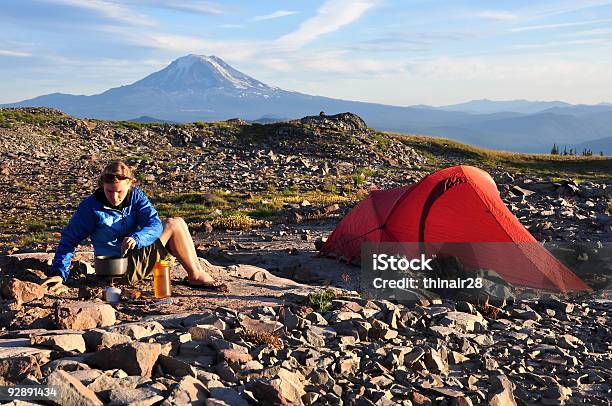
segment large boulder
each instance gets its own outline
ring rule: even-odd
[[[204,343],[209,344],[218,339],[223,339],[223,333],[217,328],[211,325],[197,325],[190,327],[189,332],[191,335],[191,339],[195,341],[199,341]]]
[[[141,406],[150,406],[158,403],[164,399],[159,390],[153,388],[141,387],[142,388],[124,389],[110,392],[109,400],[111,405]]]
[[[10,279],[2,285],[1,292],[3,297],[7,299],[14,299],[19,305],[43,298],[47,290],[46,287],[32,282],[22,281],[18,279]]]
[[[57,397],[54,398],[54,402],[63,406],[94,406],[103,405],[103,404],[93,391],[84,386],[80,381],[66,372],[61,370],[59,370],[54,372],[48,377],[47,384],[54,387],[57,391]]]
[[[189,364],[185,362],[172,357],[160,354],[158,359],[158,363],[161,367],[164,372],[177,377],[191,376],[196,377],[197,374],[195,368]]]
[[[116,317],[114,308],[108,304],[85,302],[78,302],[74,303],[66,303],[58,305],[55,311],[55,319],[57,326],[61,329],[85,330],[98,327],[106,327],[114,325],[116,321]]]
[[[446,313],[440,322],[441,325],[454,326],[461,330],[465,332],[476,332],[483,331],[486,329],[488,322],[479,314],[473,314],[457,311],[456,311]]]
[[[514,384],[504,375],[491,377],[491,385],[488,392],[488,404],[491,406],[516,406],[517,404],[515,400],[513,392],[514,388]]]
[[[197,379],[191,376],[185,376],[175,387],[168,398],[162,403],[162,406],[167,406],[199,404],[205,404],[207,397],[207,390],[203,383]]]
[[[108,329],[109,332],[118,333],[123,335],[128,336],[135,340],[137,340],[159,334],[164,333],[164,329],[162,325],[158,322],[154,321],[146,321],[142,322],[128,323],[118,325]]]
[[[38,360],[34,355],[24,355],[20,356],[0,359],[0,381],[4,380],[7,382],[18,383],[27,376],[31,375],[37,378],[41,378],[41,372]]]
[[[157,343],[150,343],[134,342],[132,343],[124,344],[104,349],[93,354],[86,358],[85,362],[89,365],[104,370],[109,370],[119,367],[129,375],[150,376],[153,368],[161,352],[161,345]]]
[[[119,333],[111,332],[100,329],[93,329],[85,332],[83,335],[87,348],[91,351],[96,351],[100,349],[112,347],[116,345],[128,343],[133,340],[129,337]]]
[[[56,335],[44,335],[32,336],[30,340],[32,345],[37,345],[50,348],[61,351],[75,351],[81,353],[86,352],[86,346],[82,334],[58,334]]]
[[[300,372],[296,371],[292,372],[284,368],[280,368],[275,376],[271,380],[250,382],[248,386],[258,401],[263,404],[276,405],[303,405],[302,397],[306,394],[303,383],[304,378]]]

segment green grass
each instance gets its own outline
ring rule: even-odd
[[[49,231],[52,229],[61,229],[68,223],[68,219],[59,218],[61,219],[55,219],[37,220],[31,221],[25,224],[25,227],[28,232],[38,233],[46,230]]]
[[[37,232],[24,236],[17,241],[16,246],[21,247],[26,246],[32,244],[40,244],[52,242],[57,240],[57,237],[51,232],[46,232]]]
[[[118,121],[115,123],[124,128],[135,130],[141,130],[145,128],[150,124],[148,123],[143,123],[131,121]]]
[[[369,168],[357,168],[353,173],[351,177],[354,185],[356,186],[360,186],[364,183],[366,178],[374,174],[373,170]]]
[[[223,197],[216,194],[195,192],[191,192],[187,193],[180,193],[166,194],[159,196],[158,201],[161,203],[170,203],[184,205],[194,204],[209,207],[222,207],[227,205],[227,201]]]
[[[60,219],[55,219],[45,220],[44,223],[45,223],[47,227],[52,228],[54,227],[61,228],[65,227],[68,223],[69,219],[67,218],[58,218]]]
[[[372,138],[376,140],[378,142],[377,143],[375,148],[377,152],[382,153],[386,150],[389,145],[390,145],[391,141],[388,135],[382,132],[376,132],[372,133]]]
[[[612,170],[612,157],[605,157],[593,156],[589,157],[575,156],[563,156],[544,154],[531,154],[500,151],[476,147],[444,138],[436,138],[421,136],[398,134],[392,134],[401,142],[413,148],[426,157],[435,162],[439,157],[451,155],[469,164],[489,169],[501,167],[506,170],[526,173],[534,175],[555,177],[564,179],[573,178],[598,181],[608,179]]]
[[[225,218],[248,217],[254,219],[272,219],[280,215],[285,204],[298,204],[306,200],[317,206],[325,206],[336,203],[353,202],[360,200],[367,195],[367,191],[355,188],[350,196],[344,196],[331,191],[321,190],[302,192],[291,189],[283,192],[252,194],[228,193],[221,191],[214,191],[210,193],[195,193],[163,194],[154,199],[156,209],[162,217],[182,217],[189,223],[200,222],[221,217]],[[218,209],[222,210],[220,215],[213,213]]]
[[[255,228],[268,227],[272,224],[270,222],[260,219],[255,219],[251,217],[247,216],[243,214],[234,214],[230,215],[225,215],[221,217],[216,217],[210,222],[214,229],[221,230],[249,230]]]
[[[41,124],[66,118],[62,113],[50,110],[37,109],[33,109],[30,111],[26,111],[22,109],[0,109],[0,126],[11,127],[16,123]]]
[[[47,226],[44,222],[32,222],[28,224],[27,223],[26,227],[29,232],[39,232],[44,230],[48,227]]]
[[[226,121],[216,121],[218,122],[214,122],[210,123],[211,127],[218,129],[227,130],[238,130],[238,125],[234,123],[229,123]]]
[[[249,217],[258,218],[268,218],[273,217],[278,214],[277,211],[269,207],[261,207],[254,210],[249,211],[248,214]]]
[[[153,157],[145,154],[146,155],[138,155],[128,156],[121,160],[126,161],[133,161],[131,162],[138,161],[153,162]]]
[[[285,196],[294,196],[298,194],[299,193],[299,189],[297,185],[294,185],[294,186],[286,188],[284,188],[281,192],[282,195]]]
[[[190,220],[201,220],[210,217],[212,210],[204,205],[192,204],[181,205],[164,203],[155,204],[156,209],[163,218],[168,217],[182,217]]]
[[[572,178],[564,177],[552,177],[551,180],[553,182],[560,182],[565,180],[569,180],[574,181],[577,185],[588,180],[580,177],[570,177]]]
[[[338,192],[337,187],[330,179],[325,179],[323,184],[322,186],[322,190],[327,193],[335,195]]]
[[[331,306],[331,302],[335,297],[334,292],[326,289],[310,293],[308,296],[308,300],[311,307],[312,307],[320,313],[323,314],[330,310]]]

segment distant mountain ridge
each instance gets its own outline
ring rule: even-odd
[[[480,100],[473,100],[468,102],[438,107],[442,110],[453,111],[459,111],[477,114],[488,114],[500,112],[511,112],[527,114],[537,113],[553,107],[567,107],[572,106],[568,103],[557,101],[538,101],[518,100],[496,101],[484,99]]]
[[[126,121],[134,122],[139,123],[158,123],[177,124],[174,121],[158,119],[153,117],[147,116],[141,116],[139,117],[127,120]]]
[[[74,116],[116,120],[130,120],[136,117],[163,122],[185,122],[222,120],[237,117],[250,121],[268,122],[317,114],[321,111],[332,114],[349,111],[359,115],[372,127],[384,130],[448,137],[479,146],[523,152],[549,152],[553,143],[575,147],[597,139],[598,145],[612,135],[612,106],[604,103],[595,106],[573,105],[558,101],[546,102],[477,100],[438,108],[424,105],[405,107],[336,99],[288,91],[268,85],[234,68],[218,57],[191,54],[172,61],[167,67],[131,84],[110,89],[102,93],[89,96],[54,93],[15,103],[6,104],[1,107],[45,106],[59,109]]]

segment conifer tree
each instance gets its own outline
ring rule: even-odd
[[[557,146],[555,145],[557,144],[553,144],[553,146],[551,150],[551,155],[559,155],[559,150]]]

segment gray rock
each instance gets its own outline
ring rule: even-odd
[[[155,321],[147,321],[141,322],[127,323],[115,326],[108,329],[107,330],[112,333],[115,333],[130,337],[135,340],[140,340],[140,339],[164,333],[164,328],[159,322]]]
[[[190,376],[186,376],[177,384],[170,394],[161,405],[166,406],[198,404],[203,404],[207,398],[207,391],[205,386],[197,379]]]
[[[69,352],[70,351],[75,351],[81,353],[86,352],[86,346],[82,334],[60,334],[58,335],[51,335],[47,336],[41,335],[31,337],[30,341],[32,345],[37,345],[51,348],[56,350]]]
[[[223,339],[223,333],[217,328],[213,326],[207,325],[195,325],[197,326],[192,326],[189,330],[192,340],[196,341],[200,341],[206,344],[211,344],[214,340],[219,339]]]
[[[446,313],[444,317],[440,321],[441,325],[455,326],[463,331],[468,332],[478,332],[486,330],[488,322],[479,314],[478,315],[456,311],[457,312],[450,312]]]
[[[491,384],[488,393],[488,404],[491,406],[516,406],[516,402],[513,393],[515,386],[505,375],[491,377]]]
[[[446,352],[445,350],[439,351],[432,349],[428,349],[425,353],[424,362],[427,368],[430,372],[443,375],[447,375],[449,371]]]
[[[118,333],[114,332],[110,332],[100,329],[93,329],[85,332],[83,335],[87,348],[91,351],[95,351],[99,349],[112,347],[116,345],[128,343],[132,341],[131,337]]]
[[[103,404],[93,391],[84,386],[81,382],[64,371],[59,370],[52,373],[47,379],[47,385],[55,387],[57,391],[56,403],[67,406],[103,405]]]
[[[91,355],[86,358],[86,363],[91,366],[104,370],[114,369],[118,366],[130,375],[150,376],[154,365],[159,357],[161,349],[160,344],[154,343],[151,344],[138,342],[133,343],[118,345],[111,348],[106,348]]]
[[[115,311],[112,306],[105,304],[86,302],[78,302],[76,303],[67,303],[61,304],[56,308],[55,315],[56,324],[62,329],[67,329],[84,330],[99,327],[103,327],[112,326],[116,321]]]
[[[368,332],[369,337],[375,340],[389,340],[394,338],[398,336],[398,331],[394,330],[387,324],[379,320],[373,320],[371,324],[372,328]]]
[[[9,382],[16,383],[22,381],[27,376],[33,376],[39,378],[42,376],[38,358],[33,355],[20,355],[16,356],[11,356],[0,359],[0,383],[3,379]]]
[[[79,380],[83,385],[87,386],[90,384],[102,374],[102,371],[95,369],[80,369],[68,372],[72,376]]]
[[[414,363],[418,361],[425,355],[425,351],[423,348],[419,347],[415,347],[414,349],[404,356],[404,358],[403,362],[406,367],[409,367]]]
[[[161,367],[164,372],[177,377],[190,376],[196,377],[197,375],[196,371],[194,367],[187,363],[172,357],[160,354],[157,361]]]
[[[7,299],[13,299],[19,305],[43,298],[46,292],[46,287],[35,283],[12,278],[5,282],[0,289],[2,296]]]
[[[126,389],[118,390],[110,392],[109,401],[110,399],[109,405],[139,406],[150,406],[158,403],[164,400],[164,398],[157,389],[143,387],[142,388]]]
[[[281,313],[282,319],[281,319],[284,325],[287,329],[289,331],[293,330],[297,328],[299,321],[299,317],[294,314],[293,314],[289,308],[284,308],[283,312]]]
[[[213,388],[208,388],[211,396],[208,400],[209,403],[212,400],[219,400],[224,402],[228,405],[235,406],[248,406],[248,402],[239,395],[235,390],[231,388],[221,387],[217,387]]]

